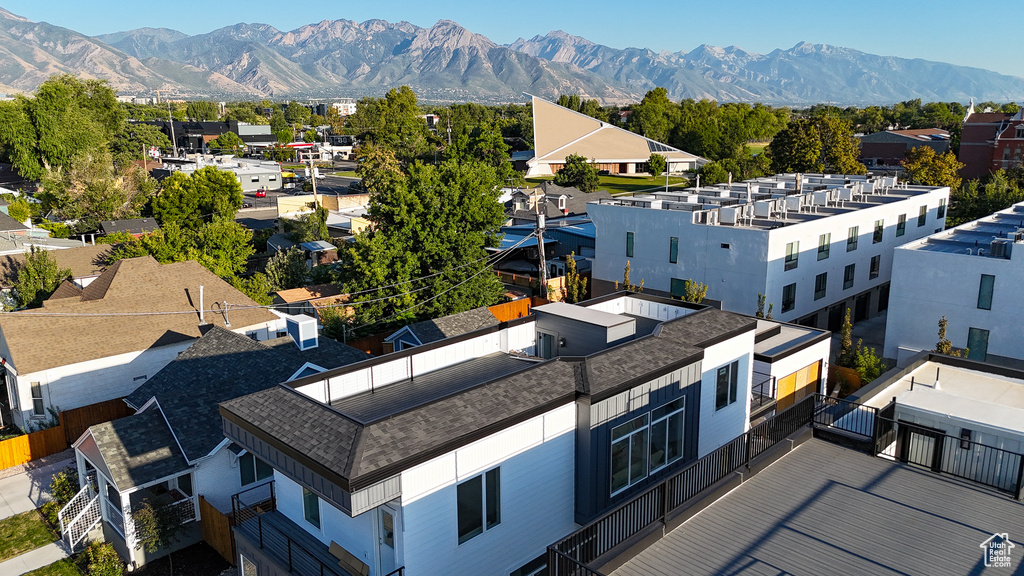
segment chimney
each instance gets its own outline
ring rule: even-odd
[[[286,328],[289,335],[300,350],[309,350],[318,346],[318,338],[317,321],[315,318],[304,315],[285,315],[286,323]]]

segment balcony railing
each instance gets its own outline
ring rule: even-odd
[[[943,434],[935,431],[895,420],[895,401],[882,409],[816,394],[807,397],[689,465],[681,471],[547,548],[548,575],[605,576],[592,566],[624,550],[627,542],[633,542],[665,526],[699,495],[741,468],[749,466],[752,460],[808,424],[827,439],[849,441],[870,454],[921,466],[1008,492],[1019,501],[1024,494],[1024,455]]]
[[[753,377],[756,383],[752,385],[751,392],[751,413],[753,414],[762,408],[770,405],[776,402],[776,379],[773,375],[753,371]]]

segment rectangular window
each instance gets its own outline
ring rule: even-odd
[[[612,428],[611,465],[611,489],[612,495],[647,477],[648,469],[648,415],[644,414],[624,424]]]
[[[716,410],[721,409],[735,402],[737,398],[738,384],[738,371],[739,365],[738,361],[735,361],[728,365],[720,367],[717,371],[716,392]]]
[[[626,232],[626,257],[633,257],[634,251],[634,232]]]
[[[42,416],[45,414],[43,398],[40,382],[31,382],[30,386],[33,408],[33,414],[37,416]]]
[[[943,218],[945,217],[947,201],[945,198],[941,199],[937,211],[937,218]]]
[[[794,242],[787,243],[786,249],[785,264],[784,268],[786,271],[797,268],[798,264],[799,248],[799,241]]]
[[[785,286],[784,285],[782,297],[782,312],[787,312],[792,310],[795,308],[796,288],[796,284],[793,283]]]
[[[990,331],[989,330],[971,327],[969,329],[967,347],[968,349],[967,358],[974,360],[983,361],[987,360],[987,349]]]
[[[831,237],[831,233],[827,233],[819,236],[819,244],[817,254],[817,260],[823,260],[828,258],[830,253]]]
[[[917,224],[918,228],[924,226],[926,222],[927,212],[927,205],[921,206],[919,210],[919,214]]]
[[[844,277],[843,288],[844,290],[848,289],[852,287],[854,283],[855,271],[855,264],[850,264],[845,267],[844,272]]]
[[[884,228],[884,220],[876,220],[874,226],[873,243],[878,243],[882,242],[883,238]]]
[[[826,293],[827,283],[827,273],[821,273],[816,276],[815,280],[815,284],[814,299],[818,300],[825,297]]]
[[[493,528],[500,524],[501,519],[500,504],[500,468],[495,468],[457,485],[457,507],[458,541],[461,544],[484,532]]]
[[[960,448],[965,450],[970,449],[972,438],[972,430],[963,428],[960,433]]]
[[[260,182],[259,181],[259,176],[251,176],[251,182],[256,183]]]
[[[314,493],[304,488],[302,489],[303,511],[303,516],[305,520],[318,529],[322,528],[321,527],[319,497]]]
[[[262,460],[247,452],[239,457],[239,462],[240,484],[244,486],[273,476],[273,468],[268,464]]]
[[[874,279],[878,277],[880,273],[880,254],[872,257],[870,262],[869,279]]]
[[[650,467],[652,472],[680,459],[683,455],[683,435],[685,398],[680,398],[653,410],[651,414]]]
[[[906,228],[906,214],[903,214],[898,217],[898,221],[896,229],[896,236],[899,237],[905,234]]]
[[[670,250],[669,259],[670,263],[677,263],[678,257],[678,237],[670,237]]]
[[[8,372],[6,374],[6,378],[8,397],[10,400],[12,409],[20,409],[20,402],[16,378],[14,375]]]
[[[977,306],[980,309],[991,310],[995,276],[992,275],[982,274],[979,291]]]
[[[854,226],[849,228],[848,233],[847,248],[847,252],[855,251],[857,248],[859,233],[859,226]]]
[[[674,278],[670,278],[670,293],[672,297],[681,298],[685,297],[685,285],[686,281],[682,279]]]
[[[269,181],[273,182],[277,180],[277,176],[275,175],[270,175],[269,177]]]

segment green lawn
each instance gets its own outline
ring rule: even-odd
[[[642,175],[635,176],[617,175],[601,175],[598,189],[607,190],[613,195],[620,195],[653,190],[664,189],[666,180],[664,176],[656,177],[650,177]],[[677,185],[687,183],[689,179],[682,177],[670,176],[668,180],[670,187],[677,187]],[[537,186],[548,179],[552,181],[553,177],[526,178],[528,186]]]
[[[0,561],[15,557],[21,554],[55,541],[58,537],[45,522],[38,511],[32,510],[24,513],[0,520]]]
[[[72,558],[65,558],[49,565],[24,574],[27,576],[84,576]]]
[[[746,145],[753,155],[757,155],[761,154],[770,142],[764,142],[762,143],[750,143],[746,144]]]

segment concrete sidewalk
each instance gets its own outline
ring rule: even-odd
[[[5,518],[40,507],[50,498],[49,487],[52,476],[67,466],[74,464],[73,451],[70,458],[47,462],[41,466],[29,467],[19,473],[0,479],[0,519]],[[0,574],[7,574],[1,567]]]
[[[69,556],[67,545],[62,541],[57,541],[0,563],[0,575],[7,576],[18,576],[45,566]]]

